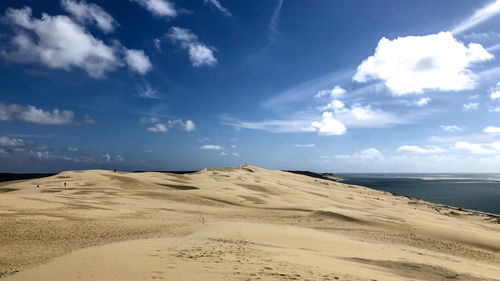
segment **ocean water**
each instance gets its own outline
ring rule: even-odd
[[[428,201],[451,206],[496,214],[500,214],[500,174],[352,174],[335,174],[342,178],[344,183],[364,186],[379,190],[383,190],[400,195],[420,198]]]

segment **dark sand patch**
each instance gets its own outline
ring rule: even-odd
[[[372,265],[383,268],[386,271],[396,274],[405,278],[424,280],[456,280],[479,281],[487,281],[492,279],[479,278],[468,274],[460,274],[447,268],[425,264],[400,261],[380,260],[374,260],[358,258],[346,258],[345,260]]]
[[[239,195],[241,196],[237,196],[239,197],[246,200],[247,201],[248,201],[255,204],[263,204],[266,202],[260,198],[253,196],[247,196]]]
[[[10,188],[6,187],[7,188],[0,188],[0,193],[5,193],[15,191],[19,189]]]
[[[334,219],[339,220],[350,222],[355,222],[359,223],[363,222],[363,221],[353,217],[347,216],[339,213],[328,211],[324,211],[320,210],[318,211],[314,211],[312,215],[312,216],[320,218]]]
[[[159,185],[171,188],[178,190],[196,190],[200,188],[198,188],[193,186],[185,185],[180,185],[164,184],[157,184]]]
[[[55,193],[60,192],[63,190],[53,189],[41,189],[41,192],[44,193]]]
[[[237,185],[253,191],[259,192],[271,195],[277,194],[273,192],[273,191],[258,185],[248,184],[237,184]]]

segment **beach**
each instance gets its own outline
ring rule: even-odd
[[[205,169],[194,173],[180,174],[151,172],[133,173],[102,170],[68,171],[50,177],[0,183],[0,278],[4,280],[449,280],[500,280],[500,216],[458,209],[358,186],[281,171],[243,165],[236,168]]]

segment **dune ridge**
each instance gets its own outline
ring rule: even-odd
[[[498,216],[462,210],[371,189],[303,175],[243,165],[237,168],[205,169],[194,173],[182,174],[150,172],[130,173],[101,170],[69,171],[45,178],[0,183],[0,216],[0,278],[7,280],[390,280],[500,280],[500,221]]]

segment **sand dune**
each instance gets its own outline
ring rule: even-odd
[[[385,280],[500,280],[500,221],[498,217],[450,208],[366,188],[279,171],[273,171],[244,165],[238,168],[211,169],[189,174],[145,173],[127,173],[98,170],[64,172],[48,178],[0,183],[0,277],[6,280]]]

